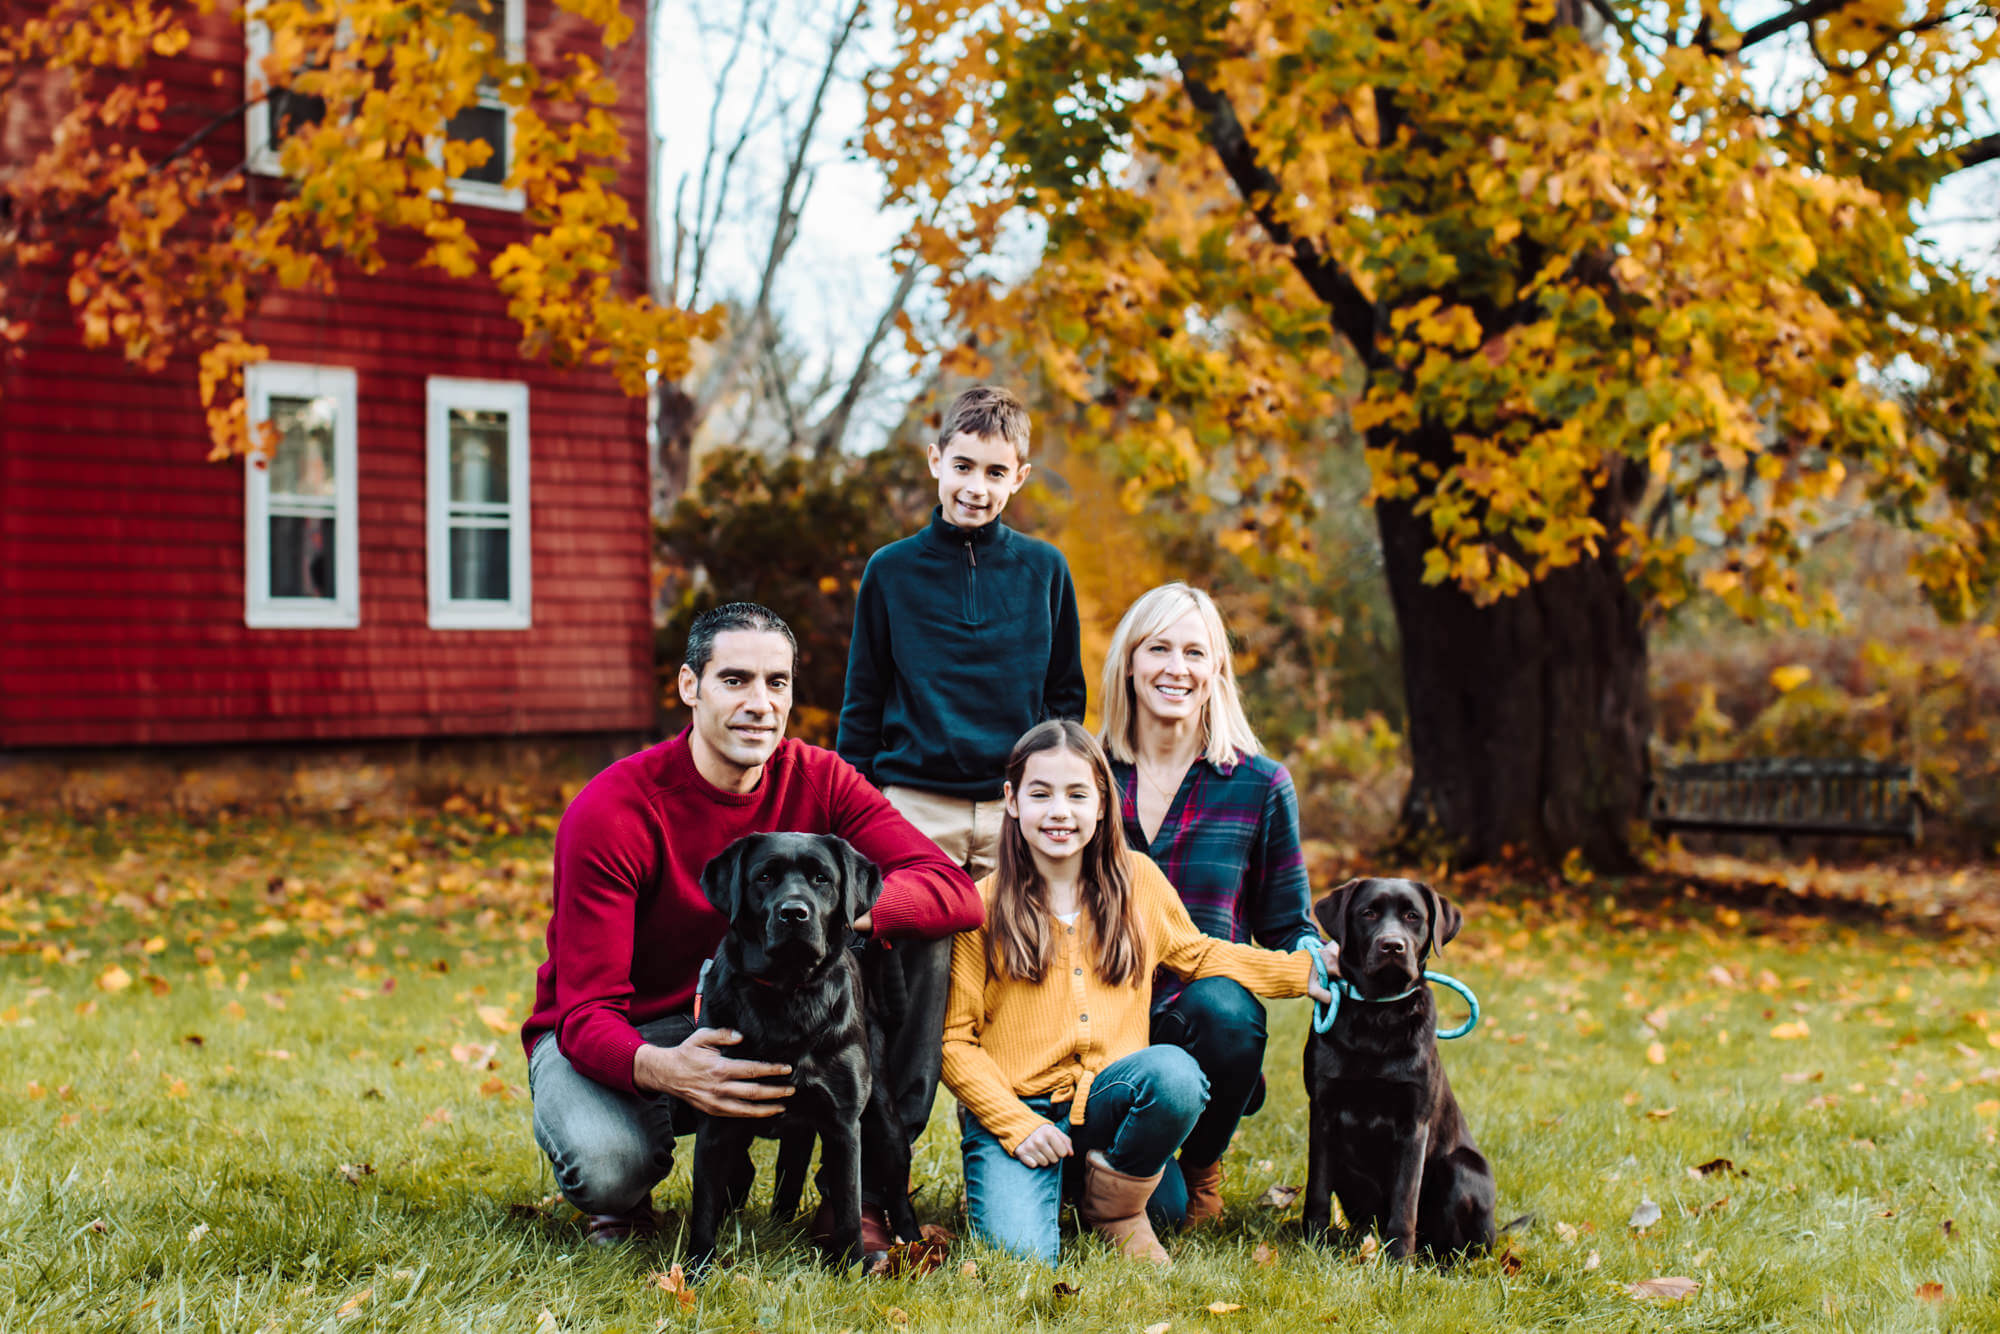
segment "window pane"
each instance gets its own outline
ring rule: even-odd
[[[504,16],[508,0],[490,0],[482,7],[480,0],[454,0],[453,8],[459,13],[469,16],[494,38],[496,47],[505,42]]]
[[[508,413],[501,411],[454,409],[450,409],[450,500],[460,504],[505,504],[509,498],[508,459]]]
[[[508,174],[507,149],[507,116],[505,107],[474,105],[465,108],[447,120],[447,138],[454,141],[483,140],[492,146],[492,152],[485,163],[467,169],[459,179],[503,186]]]
[[[337,406],[334,398],[324,395],[312,398],[273,396],[269,399],[268,416],[281,437],[269,465],[269,491],[274,495],[334,498],[335,492],[334,431]]]
[[[454,600],[508,601],[510,594],[509,547],[510,532],[504,528],[454,528],[450,531],[450,597]]]
[[[267,142],[275,150],[289,134],[308,125],[320,123],[326,115],[326,105],[323,98],[300,94],[287,89],[271,89],[266,102],[268,121]]]
[[[308,598],[331,599],[335,598],[334,557],[335,521],[331,518],[316,518],[297,516],[272,516],[269,521],[269,595],[275,598]]]

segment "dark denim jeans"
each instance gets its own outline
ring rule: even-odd
[[[1152,1015],[1150,1041],[1182,1048],[1194,1057],[1210,1085],[1209,1105],[1180,1148],[1179,1162],[1169,1165],[1148,1211],[1158,1223],[1177,1228],[1186,1216],[1187,1196],[1179,1165],[1205,1166],[1221,1159],[1241,1118],[1261,1105],[1261,1069],[1267,1043],[1266,1011],[1261,1001],[1239,984],[1227,978],[1211,977],[1188,983],[1175,998],[1156,1006]]]
[[[1059,1253],[1059,1217],[1066,1169],[1077,1170],[1090,1149],[1101,1150],[1114,1170],[1133,1176],[1148,1176],[1161,1170],[1180,1146],[1208,1103],[1208,1083],[1194,1059],[1178,1047],[1154,1045],[1110,1064],[1093,1080],[1083,1125],[1069,1126],[1070,1101],[1029,1098],[1026,1105],[1070,1133],[1073,1158],[1049,1167],[1031,1168],[1013,1156],[973,1115],[961,1113],[962,1146],[969,1225],[973,1234],[1006,1251],[1053,1265]]]

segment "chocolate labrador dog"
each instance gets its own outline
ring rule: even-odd
[[[1341,971],[1350,989],[1329,1032],[1307,1037],[1303,1073],[1310,1100],[1309,1167],[1304,1219],[1308,1237],[1323,1239],[1329,1228],[1332,1196],[1337,1195],[1352,1225],[1379,1230],[1392,1258],[1408,1257],[1419,1247],[1444,1257],[1492,1245],[1495,1189],[1490,1167],[1473,1142],[1438,1057],[1435,1003],[1421,979],[1427,955],[1455,937],[1463,921],[1459,909],[1424,883],[1401,879],[1352,879],[1314,905],[1319,926],[1341,946]]]
[[[781,1157],[800,1175],[815,1135],[822,1144],[819,1190],[829,1204],[832,1226],[825,1243],[830,1262],[862,1260],[860,1235],[862,1122],[874,1091],[881,1041],[864,1010],[860,965],[850,947],[853,921],[871,908],[882,889],[880,870],[843,840],[831,835],[780,833],[745,836],[709,862],[702,875],[704,893],[730,924],[703,986],[703,1025],[738,1030],[744,1038],[730,1056],[792,1065],[793,1094],[772,1118],[705,1117],[696,1135],[688,1265],[700,1273],[712,1260],[719,1221],[729,1206],[730,1182],[743,1179],[751,1140],[759,1135],[782,1140]]]

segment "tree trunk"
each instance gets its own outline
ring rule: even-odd
[[[1615,871],[1633,866],[1628,827],[1641,814],[1651,723],[1641,606],[1611,548],[1630,498],[1619,492],[1625,477],[1615,477],[1594,507],[1610,538],[1600,554],[1548,575],[1523,592],[1482,607],[1455,585],[1423,583],[1424,554],[1434,545],[1430,521],[1406,501],[1378,503],[1377,520],[1400,637],[1413,769],[1400,830],[1407,848],[1433,848],[1442,840],[1463,863],[1494,861],[1511,853],[1553,865],[1577,848],[1592,866]]]

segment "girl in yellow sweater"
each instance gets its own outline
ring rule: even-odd
[[[1082,1219],[1131,1257],[1168,1262],[1145,1214],[1161,1172],[1207,1105],[1207,1081],[1193,1058],[1181,1047],[1148,1044],[1151,977],[1162,966],[1189,980],[1223,975],[1266,997],[1327,996],[1313,979],[1311,953],[1271,951],[1207,938],[1194,927],[1174,890],[1151,860],[1126,849],[1116,820],[1111,770],[1099,743],[1074,722],[1051,720],[1024,734],[1009,756],[997,871],[980,884],[987,924],[955,937],[943,1049],[943,1080],[960,1102],[967,1202],[972,1230],[1005,1250],[1055,1263],[1064,1158],[1082,1155]],[[1323,946],[1330,976],[1337,971],[1337,945]]]

